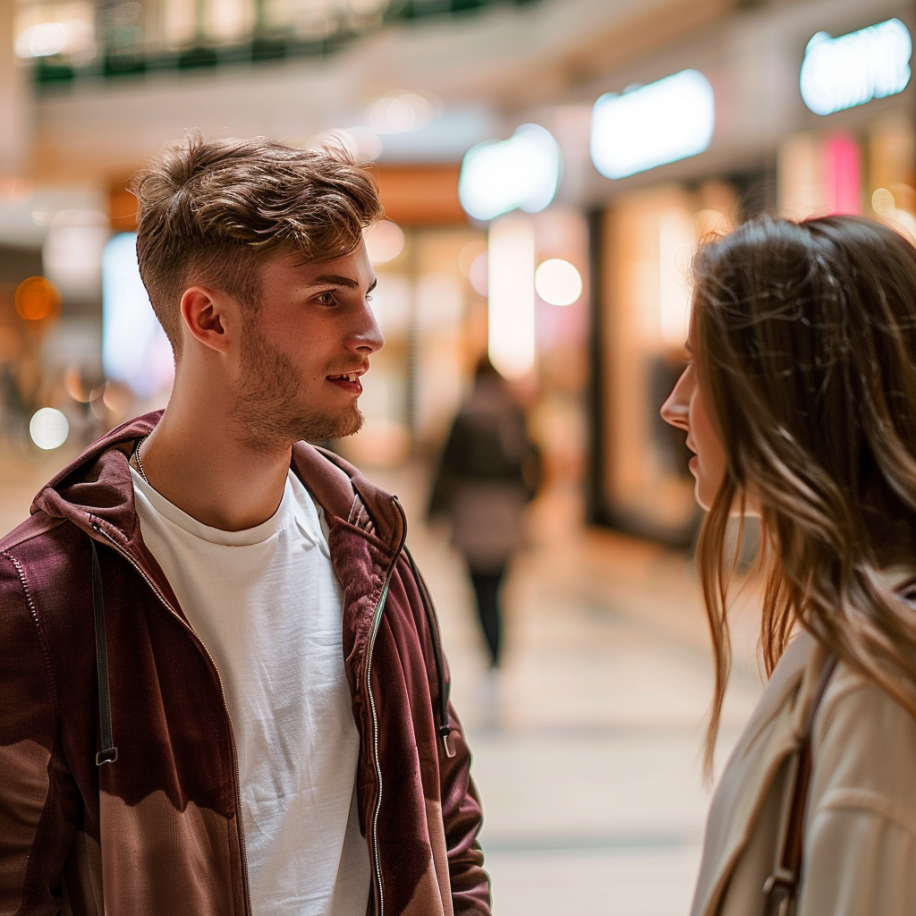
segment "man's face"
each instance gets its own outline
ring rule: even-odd
[[[356,402],[363,389],[359,378],[369,369],[369,356],[383,346],[384,340],[369,305],[369,294],[377,283],[363,242],[353,253],[330,261],[301,263],[288,254],[270,260],[261,267],[262,293],[260,308],[245,312],[238,364],[238,386],[233,416],[243,427],[248,444],[260,448],[286,447],[301,439],[316,441],[350,435],[360,430],[363,419]]]

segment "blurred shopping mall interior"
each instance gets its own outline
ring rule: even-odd
[[[837,212],[866,214],[916,236],[916,91],[910,83],[916,5],[902,0],[3,0],[0,4],[0,522],[5,532],[26,515],[33,492],[95,437],[129,417],[167,403],[174,366],[140,281],[135,254],[136,205],[126,186],[135,169],[195,128],[208,138],[264,135],[298,147],[333,139],[373,166],[387,216],[366,238],[379,281],[373,304],[386,339],[364,387],[362,432],[333,446],[377,480],[401,493],[412,517],[411,541],[433,584],[488,815],[483,835],[499,913],[662,916],[687,912],[707,801],[699,751],[713,676],[691,550],[699,522],[683,439],[657,413],[683,363],[690,297],[690,260],[700,241],[762,211],[804,216]],[[513,384],[544,457],[544,483],[530,513],[529,547],[514,565],[506,591],[508,646],[499,684],[487,681],[464,574],[444,531],[424,525],[428,481],[452,417],[484,352]],[[724,721],[720,762],[760,690],[751,601],[735,627],[737,665]]]

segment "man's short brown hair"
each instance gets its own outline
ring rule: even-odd
[[[290,251],[309,261],[325,261],[346,255],[358,246],[364,229],[382,217],[382,208],[374,178],[342,148],[326,146],[315,149],[295,149],[265,138],[204,141],[196,131],[183,143],[167,150],[157,161],[134,175],[129,186],[139,203],[137,250],[140,272],[155,311],[178,357],[181,339],[180,297],[194,272],[194,281],[208,283],[240,300],[254,312],[259,304],[261,288],[259,266],[266,258]]]

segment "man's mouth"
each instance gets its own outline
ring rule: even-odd
[[[326,376],[327,380],[349,393],[357,395],[361,394],[363,389],[360,380],[360,376],[364,374],[365,370],[357,370],[345,373]]]

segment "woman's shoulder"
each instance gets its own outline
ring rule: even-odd
[[[916,719],[898,700],[869,678],[846,663],[840,662],[829,684],[816,718],[812,735],[813,768],[811,793],[812,811],[857,810],[892,818],[916,837]]]

